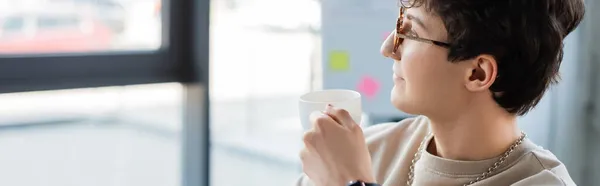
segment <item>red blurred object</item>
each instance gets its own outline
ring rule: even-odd
[[[162,8],[162,0],[157,0],[155,1],[154,14],[156,16],[161,16]]]
[[[107,50],[111,48],[114,36],[110,28],[99,21],[81,14],[31,13],[17,14],[0,17],[0,53],[46,53],[69,52],[86,52]]]

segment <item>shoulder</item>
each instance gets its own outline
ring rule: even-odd
[[[530,142],[531,151],[528,154],[530,161],[531,167],[537,167],[538,171],[523,179],[513,184],[513,186],[538,185],[553,185],[568,186],[572,186],[576,185],[570,176],[566,167],[552,152],[534,144]]]
[[[537,185],[558,186],[575,186],[576,184],[567,176],[568,179],[565,179],[564,175],[557,174],[557,172],[553,170],[542,170],[536,174],[528,177],[517,182],[511,185],[512,186],[526,186]]]

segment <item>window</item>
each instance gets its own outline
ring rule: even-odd
[[[23,23],[25,22],[23,17],[18,17],[14,16],[16,17],[11,17],[5,18],[2,22],[2,29],[0,32],[1,33],[6,34],[4,33],[18,32],[22,30],[23,30],[25,24]]]
[[[164,0],[104,0],[100,1],[88,0],[50,0],[37,2],[0,0],[0,19],[3,29],[0,33],[0,80],[7,80],[0,87],[0,92],[8,92],[38,90],[61,89],[146,83],[158,83],[180,81],[188,81],[190,77],[189,69],[181,57],[190,50],[188,45],[191,41],[183,39],[192,26],[178,23],[191,19],[178,11],[168,17],[174,21],[163,19],[156,12],[156,7]],[[172,9],[181,4],[179,0],[167,1]],[[161,8],[159,12],[168,12]]]
[[[78,18],[74,16],[39,16],[37,20],[37,28],[41,30],[49,29],[68,28],[77,28],[78,24],[80,24],[80,22]]]
[[[0,15],[0,20],[3,24],[3,32],[13,31],[18,33],[20,30],[23,34],[15,35],[8,41],[0,41],[0,53],[9,54],[33,54],[87,52],[99,52],[133,50],[158,50],[162,44],[162,26],[160,16],[155,15],[155,5],[160,4],[160,0],[128,0],[124,1],[106,0],[99,1],[87,0],[62,0],[58,1],[37,2],[34,6],[25,3],[16,3],[11,6],[11,10],[3,14],[11,15],[3,21]],[[25,24],[33,25],[24,29]]]
[[[211,9],[211,126],[211,186],[238,185],[291,185],[301,172],[298,153],[302,146],[301,137],[303,133],[299,121],[297,107],[297,100],[300,95],[310,91],[315,77],[312,72],[316,66],[320,66],[320,5],[318,1],[308,0],[281,1],[265,0],[245,1],[229,0],[218,0],[213,2]],[[236,55],[231,55],[233,45],[240,50],[235,50]]]
[[[97,6],[99,1],[56,0],[26,1],[0,0],[0,22],[3,26],[7,17],[19,17],[23,20],[21,33],[13,36],[10,40],[0,39],[0,103],[0,149],[14,149],[9,153],[0,153],[0,174],[11,176],[0,181],[0,185],[96,185],[101,186],[138,185],[207,185],[207,166],[208,136],[202,131],[207,131],[205,89],[207,78],[208,42],[208,23],[208,0],[189,1],[181,0],[109,0],[120,6]]]
[[[76,89],[5,94],[0,94],[0,101],[3,105],[0,109],[0,149],[4,149],[0,156],[0,175],[7,175],[0,179],[0,185],[37,186],[41,185],[54,186],[121,186],[125,185],[138,186],[181,186],[181,122],[182,86],[177,83],[161,84]]]

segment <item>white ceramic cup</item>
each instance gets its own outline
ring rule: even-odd
[[[311,129],[312,125],[310,121],[310,114],[316,111],[324,111],[327,104],[331,104],[335,107],[344,109],[348,111],[355,122],[360,125],[362,113],[361,104],[361,94],[353,90],[335,89],[325,90],[312,92],[305,94],[300,97],[299,104],[299,113],[302,126],[305,131]]]

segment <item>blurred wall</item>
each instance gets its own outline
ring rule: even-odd
[[[585,47],[581,52],[586,52],[587,62],[588,60],[587,70],[592,80],[590,84],[590,99],[594,103],[589,105],[590,107],[588,117],[590,125],[585,128],[587,135],[585,147],[587,149],[586,160],[591,160],[591,162],[582,163],[585,165],[585,173],[587,180],[584,184],[589,185],[596,185],[600,184],[600,121],[600,76],[598,72],[600,69],[600,25],[598,19],[600,16],[600,12],[596,11],[600,9],[600,2],[596,0],[592,1],[587,0],[587,18],[584,23],[585,38],[581,39],[585,42],[586,49]]]
[[[564,55],[560,70],[561,76],[560,83],[552,87],[535,110],[521,118],[520,122],[523,129],[528,132],[531,138],[544,147],[553,151],[557,157],[565,163],[574,181],[580,185],[596,185],[593,183],[600,183],[600,160],[597,160],[600,153],[599,137],[600,117],[600,110],[596,109],[600,103],[600,76],[596,75],[600,66],[598,62],[600,51],[600,27],[597,20],[600,16],[597,11],[592,11],[600,8],[600,2],[586,1],[586,16],[579,28],[568,36],[565,41]]]

